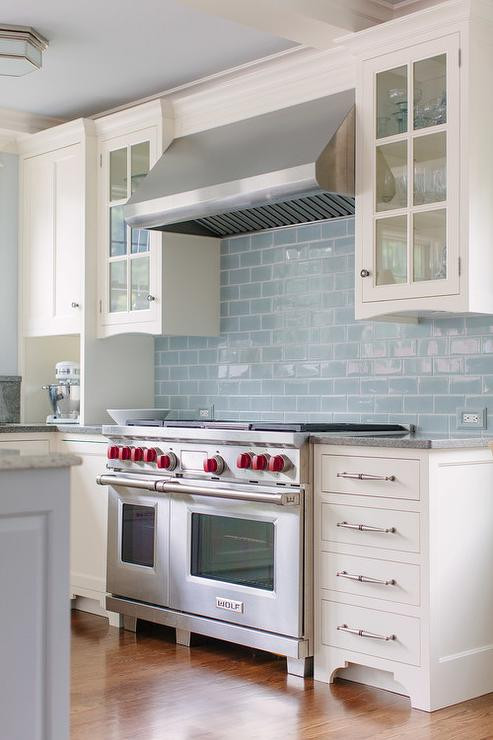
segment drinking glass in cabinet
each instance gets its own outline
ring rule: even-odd
[[[445,201],[447,196],[446,141],[446,132],[442,132],[414,138],[414,161],[413,165],[414,175],[414,190],[413,199],[414,205],[419,205]]]
[[[376,148],[376,211],[382,211],[407,207],[407,141],[382,145]]]
[[[109,267],[110,273],[110,312],[119,312],[127,310],[127,260],[119,260],[110,263]]]
[[[415,282],[445,279],[447,270],[446,229],[446,209],[437,210],[415,213],[413,219],[413,270]]]
[[[446,54],[433,57],[415,62],[413,66],[414,92],[414,129],[420,129],[447,123],[446,80]]]
[[[376,121],[377,139],[406,132],[408,128],[407,120],[408,116],[407,66],[400,67],[378,73],[376,77]]]
[[[141,310],[149,308],[148,296],[149,294],[149,259],[147,256],[137,258],[131,260],[131,310]]]
[[[393,217],[379,218],[376,222],[376,285],[387,285],[407,282],[407,215]]]
[[[111,202],[128,198],[127,197],[127,152],[126,148],[110,151],[109,162],[109,181],[110,195],[109,199]]]
[[[148,252],[150,247],[150,234],[149,230],[141,229],[131,229],[131,252],[132,254]]]
[[[123,206],[114,206],[110,208],[110,256],[113,257],[125,255],[127,250],[126,245],[126,228],[123,216]]]
[[[150,144],[148,140],[131,146],[130,158],[131,160],[131,193],[132,195],[140,183],[149,172],[150,154]]]

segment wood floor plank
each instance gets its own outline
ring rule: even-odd
[[[192,650],[174,643],[174,631],[148,624],[136,634],[109,627],[105,619],[74,610],[72,614],[72,723],[71,740],[254,740],[369,740],[493,740],[493,694],[430,714],[410,709],[408,700],[395,694],[341,681],[331,686],[286,675],[284,660],[259,652],[195,636]]]

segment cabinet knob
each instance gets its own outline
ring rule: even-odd
[[[148,294],[146,298],[148,302],[152,302],[155,301],[155,296]]]
[[[80,304],[77,302],[74,301],[71,303],[71,307],[75,309],[80,307]]]
[[[362,269],[360,272],[360,276],[363,278],[369,277],[370,275],[370,271],[366,269]]]

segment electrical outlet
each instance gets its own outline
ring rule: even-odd
[[[459,409],[457,417],[457,429],[486,429],[487,423],[487,411],[486,407],[476,409]]]
[[[212,405],[209,407],[200,408],[199,407],[198,412],[199,419],[208,420],[213,420],[214,418],[214,406]]]

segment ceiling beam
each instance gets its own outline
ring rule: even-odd
[[[391,7],[377,0],[236,0],[179,0],[184,4],[202,12],[221,17],[294,42],[320,49],[326,49],[333,46],[333,40],[344,33],[358,31],[393,18],[393,11]]]

